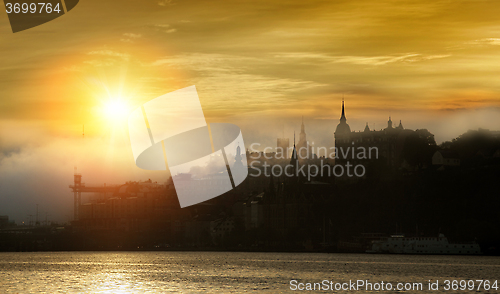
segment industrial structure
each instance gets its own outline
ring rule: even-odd
[[[82,174],[76,173],[76,169],[75,167],[74,181],[73,185],[69,185],[69,188],[71,188],[74,195],[74,220],[78,220],[80,216],[80,209],[82,202],[82,193],[96,193],[100,194],[101,198],[105,199],[116,190],[118,186],[114,185],[110,186],[106,186],[105,182],[103,186],[86,186],[85,183],[82,183]]]

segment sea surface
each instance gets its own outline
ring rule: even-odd
[[[494,281],[500,280],[500,257],[476,256],[427,256],[405,255],[337,254],[302,253],[252,253],[230,252],[41,252],[37,253],[0,253],[0,293],[240,293],[244,292],[267,293],[456,293],[500,293],[500,284],[498,291],[492,288],[485,290],[476,280],[488,280],[489,286],[494,286]],[[380,285],[390,283],[394,288],[399,283],[422,283],[423,288],[418,290],[369,291],[361,287],[349,290],[335,289],[335,285],[351,286],[358,280]],[[474,290],[445,290],[444,280],[454,281],[475,280]],[[307,287],[308,283],[312,287],[316,282],[316,291],[299,291],[298,287]],[[320,290],[319,285],[325,281],[331,288],[326,291]],[[428,290],[429,283],[439,282],[437,290]]]

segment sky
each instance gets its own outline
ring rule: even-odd
[[[195,84],[208,122],[228,122],[240,125],[247,148],[253,142],[274,147],[277,136],[293,138],[293,131],[299,132],[302,116],[306,126],[307,138],[318,146],[333,146],[333,133],[340,117],[342,96],[345,98],[347,121],[353,130],[363,130],[367,122],[371,129],[385,129],[389,115],[397,125],[401,119],[404,128],[429,130],[439,143],[456,137],[470,129],[482,128],[498,130],[500,123],[500,2],[495,0],[449,1],[314,1],[192,1],[124,0],[116,1],[84,0],[67,14],[43,25],[13,34],[6,13],[0,11],[0,215],[8,215],[19,223],[33,213],[37,204],[55,220],[66,221],[71,218],[72,196],[68,187],[76,166],[87,183],[122,183],[129,180],[165,181],[166,173],[140,170],[134,164],[126,126],[126,114],[114,115],[109,110],[110,101],[121,101],[128,112],[163,94]]]

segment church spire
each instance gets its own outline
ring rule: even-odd
[[[402,124],[401,119],[398,127],[400,129],[404,129],[403,125]]]
[[[365,127],[364,132],[369,132],[370,130],[369,125],[368,127],[368,122],[367,122]]]
[[[337,126],[335,133],[336,134],[347,134],[351,132],[350,129],[349,125],[346,123],[345,108],[344,101],[344,97],[342,97],[342,111],[341,115],[340,122]]]
[[[297,150],[296,151],[295,138],[295,131],[294,133],[294,145],[291,158],[290,160],[290,164],[293,168],[293,172],[295,176],[295,171],[298,166],[299,166]]]
[[[241,149],[239,145],[239,141],[238,143],[238,146],[237,146],[235,158],[235,162],[240,162],[240,164],[242,160],[241,153]]]
[[[340,120],[342,121],[346,121],[345,113],[344,100],[344,96],[342,99],[342,112]]]

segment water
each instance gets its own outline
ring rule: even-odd
[[[204,252],[60,252],[54,253],[40,252],[38,253],[0,253],[0,293],[216,293],[239,293],[243,292],[274,293],[289,293],[302,292],[290,290],[290,280],[294,279],[303,283],[327,280],[334,283],[352,280],[368,280],[373,283],[389,282],[395,287],[397,282],[423,282],[423,291],[380,291],[379,293],[468,293],[477,291],[445,291],[442,283],[438,291],[427,290],[429,280],[433,281],[479,279],[493,281],[500,278],[500,258],[483,256],[416,256],[394,255],[342,254]],[[500,287],[498,291],[480,289],[477,293],[500,293]],[[313,291],[313,293],[344,293],[348,291],[331,291]],[[360,287],[358,293],[367,293]]]

